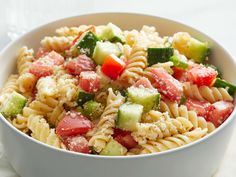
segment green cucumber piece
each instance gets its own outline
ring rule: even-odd
[[[185,104],[187,100],[185,96],[181,96],[181,97],[179,105],[184,105]]]
[[[148,57],[147,56],[148,61],[148,65],[150,66],[157,63],[161,63],[169,61],[169,59],[174,53],[174,49],[171,47],[167,47],[165,48],[149,48],[147,49]]]
[[[160,99],[160,93],[155,89],[151,89],[140,87],[130,87],[127,89],[128,93],[128,100],[131,102],[142,105],[144,107],[144,111],[146,112],[152,109],[154,109],[159,105]]]
[[[94,49],[96,45],[97,41],[99,41],[98,37],[92,32],[90,30],[89,32],[85,33],[79,40],[76,45],[77,50],[78,49],[81,54],[85,54],[90,57],[93,55]]]
[[[126,103],[122,105],[121,105],[118,111],[118,116],[116,122],[116,126],[121,129],[129,131],[135,131],[137,128],[137,124],[140,122],[143,110],[143,106],[138,104],[130,103]]]
[[[113,42],[119,42],[124,43],[125,39],[122,31],[119,27],[111,23],[107,23],[109,24],[104,28],[103,29],[99,37],[102,40],[107,40]]]
[[[229,93],[229,94],[233,95],[236,90],[236,86],[222,79],[218,78],[216,78],[216,79],[213,86],[217,87],[226,88]]]
[[[81,106],[86,102],[94,99],[95,95],[94,93],[89,93],[81,91],[80,91],[78,95],[77,102],[79,106]]]
[[[6,101],[3,105],[1,109],[1,112],[4,116],[9,117],[14,117],[18,114],[22,112],[23,108],[25,105],[27,101],[27,99],[23,96],[20,94],[16,92],[13,92]]]
[[[91,100],[87,102],[83,105],[83,114],[92,120],[98,119],[101,115],[103,112],[103,108],[102,104],[92,100]]]
[[[126,154],[127,150],[126,148],[119,143],[113,139],[110,139],[108,143],[107,143],[105,147],[100,153],[100,155],[113,156],[122,156]]]
[[[111,54],[115,54],[116,56],[120,56],[121,52],[120,48],[117,45],[110,42],[100,42],[98,41],[94,50],[94,53],[92,58],[93,58],[96,64],[101,65],[102,65],[106,57]]]
[[[127,93],[128,95],[127,90],[120,90],[121,95],[125,97],[127,97]]]
[[[178,57],[175,55],[174,55],[170,57],[169,61],[172,61],[175,67],[177,67],[183,69],[187,69],[188,68],[188,64],[184,61],[183,61]]]
[[[205,60],[208,55],[210,51],[209,47],[208,47],[207,43],[204,43],[196,39],[192,38],[191,37],[190,42],[188,48],[187,46],[188,54],[186,54],[186,57],[192,59],[196,62],[198,63],[202,63],[206,61]]]

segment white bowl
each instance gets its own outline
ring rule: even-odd
[[[211,134],[197,141],[177,149],[172,150],[156,154],[143,155],[130,157],[108,157],[75,153],[63,150],[59,150],[37,141],[19,131],[7,122],[4,117],[0,118],[1,133],[4,146],[8,159],[16,171],[23,177],[118,177],[205,177],[209,177],[215,174],[222,160],[232,133],[235,117],[235,110],[224,124],[218,128]],[[6,47],[0,55],[0,63],[1,67],[0,74],[0,85],[1,87],[11,72],[14,72],[15,66],[16,53],[21,46],[26,45],[35,49],[39,48],[39,42],[44,36],[53,34],[56,28],[63,26],[69,26],[85,24],[92,24],[97,25],[111,22],[119,26],[123,29],[139,29],[144,25],[148,25],[155,26],[161,35],[171,35],[176,32],[181,31],[187,31],[193,36],[203,40],[208,41],[211,47],[211,62],[220,68],[224,75],[224,78],[231,82],[236,83],[236,66],[231,56],[216,42],[204,34],[190,27],[173,21],[158,17],[139,14],[121,13],[100,13],[98,14],[91,14],[68,18],[53,22],[37,28],[21,37]]]

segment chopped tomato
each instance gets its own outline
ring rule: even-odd
[[[196,65],[188,71],[187,74],[188,81],[189,81],[199,86],[204,86],[202,85],[211,86],[216,77],[218,73],[214,69],[210,67],[206,67],[202,65]]]
[[[101,69],[104,74],[114,80],[116,80],[120,74],[121,74],[124,69],[126,64],[124,64],[126,63],[115,55],[113,54],[110,55],[105,58],[105,59]]]
[[[155,87],[152,86],[150,81],[145,77],[142,77],[132,86],[136,87],[140,87],[141,86],[145,88],[153,89]]]
[[[59,136],[63,137],[67,136],[71,136],[80,135],[86,133],[92,128],[92,124],[90,120],[89,120],[84,116],[80,113],[76,112],[72,111],[74,112],[68,112],[63,119],[59,122],[57,127],[56,128],[56,132]]]
[[[58,53],[54,51],[51,51],[51,52],[44,56],[44,60],[46,60],[50,61],[51,60],[54,65],[60,65],[64,63],[64,59],[63,56],[62,56]]]
[[[36,59],[42,58],[43,57],[49,53],[50,52],[46,49],[42,47],[40,47],[36,53]]]
[[[85,91],[90,93],[95,92],[97,92],[100,88],[100,77],[93,71],[87,71],[85,72],[81,72],[79,80],[79,86]]]
[[[233,103],[225,101],[219,101],[217,102],[212,104],[212,108],[209,112],[207,119],[207,120],[212,122],[216,127],[220,126],[229,116],[232,112],[234,108],[234,107]]]
[[[74,39],[71,46],[74,46],[75,44],[82,35],[83,33],[84,35],[84,33],[89,31],[94,32],[96,31],[95,26],[91,26],[89,27],[83,31],[79,32],[78,36]]]
[[[187,106],[188,110],[192,110],[196,112],[198,116],[201,116],[206,118],[210,109],[211,109],[211,104],[209,102],[205,101],[200,101],[189,98],[186,101],[185,105]]]
[[[71,60],[67,63],[66,62],[65,68],[69,74],[75,75],[79,76],[81,72],[86,71],[95,71],[95,69],[96,65],[94,63],[90,58],[85,55],[79,55],[78,57]]]
[[[67,137],[63,139],[63,143],[65,144],[68,149],[68,150],[82,153],[89,153],[91,152],[89,148],[87,139],[85,137],[78,135],[80,136]]]
[[[185,82],[187,79],[187,74],[186,70],[176,67],[171,68],[173,69],[174,73],[172,76],[176,79],[180,81],[181,82]]]
[[[51,75],[53,72],[53,64],[50,60],[49,62],[44,60],[40,60],[42,59],[38,60],[35,60],[37,61],[33,62],[29,70],[30,73],[34,74],[37,78],[44,77]]]
[[[134,148],[137,144],[137,143],[131,135],[131,132],[127,131],[124,131],[120,129],[115,129],[114,134],[113,136],[115,140],[128,149]]]
[[[152,70],[153,77],[155,81],[153,85],[154,87],[158,89],[159,92],[167,98],[172,101],[176,101],[179,102],[183,94],[183,90],[182,86],[180,82],[174,78],[169,74],[162,68],[156,68]]]
[[[55,65],[60,65],[64,63],[64,58],[59,54],[53,51],[52,51],[43,57],[33,62],[29,70],[30,73],[34,74],[37,78],[44,77],[51,75],[53,73],[53,69]]]

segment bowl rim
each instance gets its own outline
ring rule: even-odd
[[[217,134],[225,128],[236,119],[236,109],[234,106],[234,109],[230,116],[227,119],[221,126],[217,127],[214,131],[207,135],[202,138],[188,144],[172,149],[160,152],[153,153],[128,156],[107,156],[91,154],[86,154],[57,148],[50,145],[46,144],[31,137],[19,130],[15,127],[0,113],[0,119],[11,129],[16,133],[24,137],[28,140],[41,146],[60,153],[65,153],[69,155],[87,157],[85,158],[106,159],[134,159],[139,158],[137,159],[152,157],[157,157],[170,154],[177,152],[182,151],[198,144],[202,143],[206,141]],[[201,31],[192,27],[181,22],[164,17],[142,13],[130,12],[95,12],[93,13],[85,13],[58,19],[50,21],[41,25],[35,27],[24,34],[20,36],[16,39],[7,44],[0,52],[0,58],[10,46],[19,41],[26,36],[31,34],[44,27],[49,26],[52,24],[67,20],[88,16],[101,15],[120,15],[118,14],[127,15],[140,16],[144,16],[152,18],[157,18],[161,20],[167,21],[171,23],[177,24],[192,30],[199,34],[203,35],[210,39],[211,41],[219,46],[230,59],[236,69],[236,62],[227,50],[219,43],[208,35]]]

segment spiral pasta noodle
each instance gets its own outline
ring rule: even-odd
[[[233,101],[233,97],[229,94],[225,88],[210,87],[206,86],[202,86],[198,87],[197,85],[192,84],[188,82],[184,82],[183,85],[184,94],[189,97],[194,98],[201,101],[206,100],[210,102],[211,103],[213,103],[217,101]]]
[[[145,49],[149,47],[164,47],[164,41],[159,35],[156,31],[155,27],[151,26],[148,26],[144,25],[140,31],[135,30],[129,31],[124,31],[124,35],[125,37],[126,43],[132,47],[135,46],[144,47]]]
[[[37,79],[33,74],[29,73],[29,69],[31,65],[34,60],[34,53],[33,49],[29,49],[25,46],[19,50],[19,51],[17,59],[17,69],[20,75],[17,81],[17,82],[19,86],[19,90],[23,93],[30,92],[33,90],[36,83]]]
[[[65,27],[67,26],[56,29],[56,33],[60,36],[77,36],[79,34],[80,30],[79,31],[78,27]]]
[[[23,116],[20,114],[18,114],[17,117],[12,120],[12,122],[13,126],[25,133],[29,132],[28,131],[27,122],[28,122],[27,118]]]
[[[33,49],[29,49],[25,46],[23,47],[19,50],[19,51],[17,59],[17,69],[19,73],[19,75],[21,75],[28,72],[29,70],[29,68],[34,59],[34,53]]]
[[[159,111],[152,111],[154,110],[150,111],[148,116],[154,117],[158,117],[155,119],[160,119],[155,122],[149,123],[139,123],[137,127],[137,131],[132,132],[132,135],[136,141],[140,144],[144,144],[149,140],[155,141],[156,139],[161,138],[168,137],[179,133],[183,133],[187,132],[193,128],[193,126],[192,122],[185,117],[181,117],[171,118],[167,115],[161,116]]]
[[[28,117],[28,121],[27,125],[28,127],[32,132],[31,136],[35,139],[36,139],[42,142],[55,147],[57,148],[61,148],[61,142],[60,140],[56,134],[54,129],[50,129],[49,125],[43,117],[38,115],[36,115],[38,116],[32,115]]]
[[[92,146],[96,152],[101,152],[104,148],[107,142],[109,141],[114,130],[113,129],[115,126],[115,120],[117,115],[118,109],[124,102],[124,97],[121,96],[119,92],[117,95],[113,92],[111,88],[108,89],[109,94],[107,100],[107,105],[102,115],[101,116],[100,120],[97,125],[97,130],[95,134],[93,135],[89,141],[89,146]]]
[[[141,154],[146,154],[151,153],[160,152],[172,149],[188,144],[201,138],[207,134],[207,129],[204,129],[199,128],[192,130],[192,131],[181,134],[177,134],[171,137],[167,137],[163,139],[159,139],[156,141],[149,141],[145,144],[141,145],[143,149],[141,152]]]
[[[71,36],[66,37],[64,36],[58,36],[60,37],[56,36],[50,37],[46,36],[45,38],[41,40],[41,44],[45,49],[49,51],[53,50],[60,53],[60,52],[64,52],[67,48],[68,50],[72,44],[73,41],[75,37]]]
[[[15,91],[17,92],[19,91],[18,89],[17,78],[18,80],[18,75],[14,74],[12,74],[12,76],[11,74],[5,83],[3,88],[1,89],[0,94],[0,105],[2,105],[4,101],[8,98],[9,94],[10,94]]]
[[[147,66],[147,60],[146,51],[141,47],[135,47],[137,46],[133,47],[130,55],[128,59],[128,63],[124,71],[121,75],[119,79],[120,82],[125,83],[123,84],[129,86],[135,83],[138,79],[142,77],[144,68],[148,67]]]
[[[194,111],[189,111],[185,105],[178,106],[178,104],[176,103],[167,102],[161,101],[160,106],[160,111],[163,112],[168,112],[168,114],[172,117],[184,117],[190,120],[193,125],[194,128],[198,128],[199,127],[203,129],[208,129],[208,133],[212,132],[215,128],[215,127],[211,122],[207,122],[203,117],[197,116],[197,113]]]
[[[90,27],[86,25],[81,25],[77,27],[69,27],[65,26],[57,29],[56,30],[57,35],[62,36],[78,36],[79,33],[87,29],[88,28]]]

